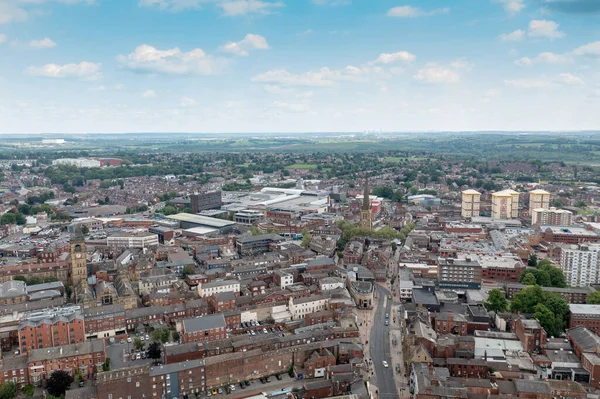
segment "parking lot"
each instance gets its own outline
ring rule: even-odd
[[[154,361],[150,358],[142,359],[140,351],[140,358],[139,359],[131,360],[131,350],[134,349],[134,344],[126,341],[123,344],[119,341],[112,344],[107,345],[106,349],[107,355],[111,360],[111,369],[117,369],[125,367],[138,366],[146,364],[150,364]],[[147,350],[148,342],[145,341],[145,346],[144,350]]]

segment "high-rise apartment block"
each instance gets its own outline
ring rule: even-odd
[[[519,193],[513,190],[508,189],[498,192],[492,194],[492,219],[512,219],[518,217],[519,199]]]
[[[572,287],[584,287],[600,283],[599,262],[598,252],[600,251],[600,244],[581,244],[570,248],[562,249],[561,254],[561,266],[566,279],[567,284]]]
[[[218,209],[222,206],[222,191],[210,191],[212,192],[195,193],[190,195],[190,205],[193,213],[198,213],[203,210]]]
[[[537,189],[530,192],[529,208],[530,212],[535,209],[546,209],[550,208],[550,198],[551,194],[545,190]]]
[[[531,209],[532,222],[532,226],[552,225],[557,226],[568,226],[572,224],[573,218],[573,213],[567,210],[559,209],[552,207],[547,209],[543,208]]]
[[[467,218],[478,217],[480,214],[480,200],[481,194],[475,190],[469,189],[462,192],[462,201],[461,214],[463,218]]]

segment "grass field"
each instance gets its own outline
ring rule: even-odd
[[[309,164],[303,163],[305,164],[294,164],[286,166],[286,169],[309,169],[313,170],[317,169],[317,165],[315,164]]]

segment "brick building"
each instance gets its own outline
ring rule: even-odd
[[[455,313],[451,311],[447,311],[434,316],[435,320],[433,326],[434,329],[437,334],[453,334],[463,336],[467,335],[468,326],[467,319],[463,315]]]
[[[49,309],[38,312],[34,312],[27,314],[19,325],[19,345],[22,353],[26,353],[34,349],[48,348],[62,345],[77,344],[85,341],[85,328],[84,317],[79,307],[66,307],[57,309]]]
[[[86,309],[84,310],[85,326],[85,334],[88,339],[95,338],[108,337],[126,333],[125,314],[125,308],[123,304],[115,304],[113,305],[109,305]]]
[[[226,330],[226,322],[223,314],[216,314],[201,317],[183,320],[182,326],[183,326],[181,335],[183,343],[203,341],[212,341],[225,338],[229,335]]]
[[[538,321],[534,319],[529,319],[517,318],[514,323],[514,331],[521,342],[525,351],[531,353],[535,351],[540,351],[540,349],[546,345],[547,339],[547,334]]]
[[[588,304],[571,304],[570,307],[569,328],[578,327],[585,327],[597,334],[600,334],[600,305]]]

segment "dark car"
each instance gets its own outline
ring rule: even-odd
[[[85,383],[84,380],[80,380],[78,384],[79,387],[84,387]]]
[[[260,382],[263,384],[267,383],[266,382],[265,378],[261,377],[260,378]]]
[[[274,376],[278,379],[276,380],[280,380],[281,382],[282,378],[279,374],[277,374]]]
[[[266,377],[265,380],[266,383],[269,383],[271,381],[270,378],[271,377]]]
[[[239,384],[242,389],[245,389],[246,387],[244,383],[245,382],[240,382]]]
[[[244,380],[244,382],[247,387],[250,386],[250,382],[246,380],[245,382]]]

